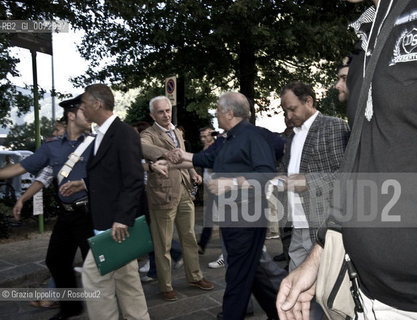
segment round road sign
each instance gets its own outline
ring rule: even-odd
[[[175,81],[173,79],[169,79],[167,82],[167,91],[170,95],[171,94],[174,92],[175,88]]]

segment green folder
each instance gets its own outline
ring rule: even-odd
[[[96,263],[101,275],[109,273],[146,254],[153,251],[153,245],[148,225],[145,216],[141,216],[136,219],[133,227],[129,227],[128,230],[130,236],[120,243],[114,241],[111,235],[111,228],[88,239],[89,244],[93,254]]]

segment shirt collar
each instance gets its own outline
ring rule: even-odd
[[[304,122],[301,126],[302,127],[294,127],[293,129],[296,134],[302,131],[306,131],[308,132],[311,126],[318,115],[319,113],[319,111],[317,111],[305,121]]]
[[[234,126],[234,127],[227,131],[226,136],[227,139],[229,139],[237,134],[241,130],[239,129],[243,127],[249,122],[245,119],[243,119]]]
[[[103,124],[97,128],[96,129],[97,133],[99,133],[103,135],[105,135],[105,134],[113,122],[116,118],[116,116],[117,115],[113,114],[108,118],[107,118]]]
[[[170,130],[168,130],[164,128],[155,121],[155,124],[164,132],[169,132],[174,131],[175,127],[171,122],[170,125]]]
[[[63,135],[61,137],[61,139],[60,137],[62,144],[65,140],[70,141],[70,138],[69,140],[66,130]],[[77,139],[77,141],[83,141],[85,137],[89,135],[88,133],[82,133]]]

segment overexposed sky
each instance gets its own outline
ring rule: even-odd
[[[70,28],[69,32],[53,33],[52,37],[53,41],[54,65],[54,81],[56,91],[75,96],[83,92],[83,88],[75,88],[70,81],[70,78],[84,74],[88,66],[88,62],[81,58],[75,46],[81,41],[82,33],[78,31],[76,32]],[[52,119],[53,102],[50,93],[52,86],[52,61],[50,55],[37,52],[36,56],[38,85],[47,92],[44,99],[40,99],[40,117],[44,116]],[[33,85],[32,60],[30,50],[17,47],[12,47],[10,50],[12,56],[20,60],[17,66],[19,77],[9,77],[13,84],[22,87]],[[20,117],[17,116],[17,108],[12,108],[12,119],[14,123],[21,124],[25,122],[29,123],[34,121],[34,113],[30,112]],[[62,110],[59,106],[60,99],[55,99],[55,117],[59,119],[62,115]],[[0,134],[4,134],[8,132],[9,128],[0,128]]]
[[[55,89],[62,93],[78,94],[84,91],[80,88],[74,88],[69,79],[76,76],[82,75],[86,70],[88,66],[88,62],[81,58],[76,48],[76,44],[80,43],[82,35],[80,31],[74,32],[71,28],[70,31],[65,33],[53,33],[53,51],[55,83]],[[33,85],[31,54],[29,50],[15,47],[11,51],[13,56],[19,58],[20,62],[18,65],[18,69],[21,75],[17,78],[13,78],[13,82],[17,85],[22,86],[25,84]],[[49,91],[52,87],[52,64],[50,55],[37,52],[38,85],[43,88]]]

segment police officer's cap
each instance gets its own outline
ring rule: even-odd
[[[75,108],[75,109],[80,107],[82,94],[81,94],[76,97],[72,99],[66,100],[63,101],[59,103],[59,107],[60,106],[66,109],[71,109]]]

